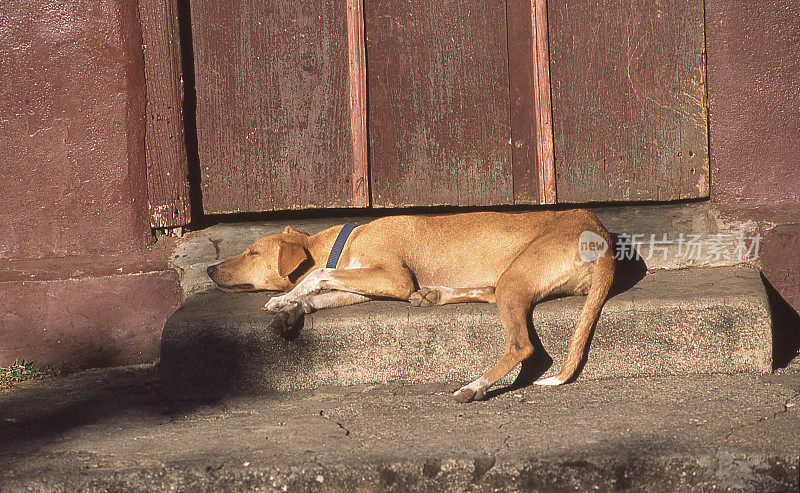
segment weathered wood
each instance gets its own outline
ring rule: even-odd
[[[515,204],[540,204],[538,161],[537,152],[538,144],[536,122],[536,109],[534,89],[535,72],[533,42],[533,30],[531,6],[531,0],[508,0],[506,17],[507,21],[508,40],[510,116],[512,139],[512,168],[514,199]]]
[[[394,206],[449,204],[456,205],[506,204],[513,202],[510,115],[505,18],[505,2],[500,0],[442,0],[434,2],[415,2],[408,0],[371,0],[365,4],[369,98],[370,171],[374,206]]]
[[[139,14],[142,31],[146,88],[146,122],[145,144],[150,222],[152,227],[172,227],[190,223],[190,209],[188,175],[188,164],[185,145],[182,108],[183,94],[177,7],[177,0],[139,0]]]
[[[547,10],[547,0],[533,0],[531,20],[533,25],[534,49],[534,85],[537,140],[537,157],[540,201],[544,204],[552,204],[556,202],[556,186],[553,139],[550,75]]]
[[[208,212],[227,212],[362,205],[363,199],[355,199],[353,140],[351,133],[347,2],[342,1],[302,2],[287,0],[196,0],[191,3],[197,94],[197,127],[204,209]]]
[[[699,0],[663,1],[625,0],[550,0],[548,4],[551,76],[558,200],[564,202],[619,200],[667,200],[708,196],[707,108],[705,94],[703,1]]]
[[[347,16],[350,104],[352,155],[353,163],[352,168],[353,198],[351,206],[365,207],[369,206],[369,189],[367,129],[366,69],[363,0],[347,0]]]

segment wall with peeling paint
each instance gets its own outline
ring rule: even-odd
[[[741,0],[706,0],[706,27],[710,112],[711,198],[724,209],[730,209],[734,214],[757,221],[762,239],[761,257],[762,269],[773,309],[775,364],[781,367],[794,357],[800,347],[800,205],[800,4],[795,0],[768,0],[753,2]]]
[[[160,336],[165,320],[179,303],[176,274],[167,268],[164,251],[158,259],[147,247],[150,231],[148,218],[144,142],[145,91],[142,47],[136,2],[120,0],[3,0],[0,4],[0,366],[6,366],[17,358],[34,359],[41,364],[64,363],[70,367],[115,365],[153,361],[158,357]]]
[[[710,111],[710,146],[712,170],[712,198],[719,203],[748,205],[799,203],[800,199],[800,4],[795,0],[769,0],[754,2],[742,0],[706,0],[706,25]]]
[[[0,199],[0,259],[26,259],[113,254],[143,249],[149,229],[146,216],[146,192],[144,146],[144,75],[136,2],[117,0],[34,1],[4,0],[0,5]]]

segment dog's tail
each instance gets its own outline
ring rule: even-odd
[[[596,259],[592,282],[586,301],[578,319],[568,352],[567,358],[558,373],[554,376],[537,380],[534,384],[550,386],[560,385],[570,380],[578,370],[583,360],[586,346],[613,283],[615,270],[615,262],[613,248],[607,233],[604,234],[609,247],[604,255]]]

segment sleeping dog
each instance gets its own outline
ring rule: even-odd
[[[519,213],[476,212],[439,216],[394,216],[378,219],[360,226],[338,225],[312,235],[286,227],[282,233],[261,238],[241,254],[208,268],[208,275],[220,287],[233,291],[275,290],[288,292],[270,299],[264,309],[277,313],[271,327],[279,332],[294,328],[303,320],[303,315],[321,309],[363,302],[375,298],[391,298],[407,300],[418,307],[463,302],[487,302],[496,304],[506,337],[506,349],[498,363],[483,375],[453,393],[459,403],[485,398],[487,389],[534,352],[526,324],[531,305],[551,295],[588,295],[576,325],[566,361],[556,375],[536,381],[539,385],[560,385],[574,376],[582,360],[587,341],[609,292],[614,276],[615,266],[609,233],[592,213],[585,210],[568,210]]]

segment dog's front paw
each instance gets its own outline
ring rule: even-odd
[[[303,327],[304,321],[304,317],[306,313],[303,303],[295,301],[282,308],[278,311],[270,324],[269,329],[283,336],[299,331]]]
[[[426,287],[422,286],[419,290],[414,292],[410,295],[409,300],[413,306],[427,307],[439,304],[441,297],[441,293],[439,289],[435,287]]]
[[[288,299],[285,295],[271,297],[262,309],[268,311],[275,313],[278,312],[287,307],[292,305],[296,301]]]

